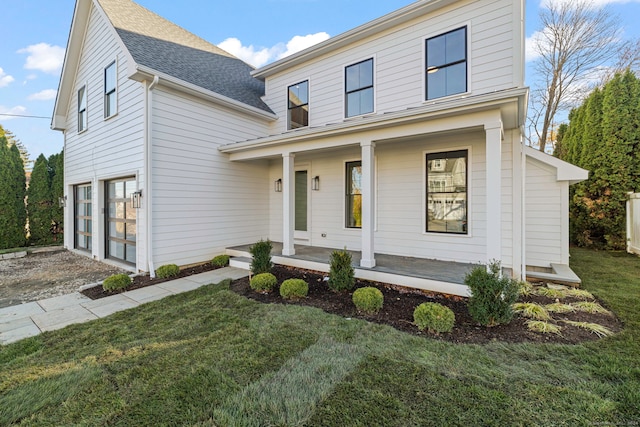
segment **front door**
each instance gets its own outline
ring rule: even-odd
[[[106,183],[106,201],[105,205],[106,229],[106,252],[107,258],[116,259],[134,265],[136,264],[136,209],[131,206],[131,194],[136,191],[136,181],[134,177],[108,181]]]
[[[307,170],[297,170],[295,173],[295,222],[294,237],[297,239],[308,239],[308,174]]]

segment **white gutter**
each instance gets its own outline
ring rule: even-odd
[[[152,92],[159,82],[159,77],[155,75],[152,81],[147,87],[145,92],[146,98],[145,131],[144,146],[144,156],[145,160],[144,164],[145,182],[145,194],[144,196],[145,204],[147,260],[150,277],[155,279],[155,270],[153,260],[153,240],[152,217],[152,164],[151,160],[152,150],[152,121],[153,117],[152,112],[153,105],[152,100],[153,96]],[[144,84],[147,85],[147,80]]]
[[[524,131],[524,125],[522,125],[520,131],[521,168],[521,227],[521,268],[521,280],[526,280],[526,159]]]

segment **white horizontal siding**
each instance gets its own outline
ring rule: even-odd
[[[65,245],[73,248],[73,185],[88,183],[93,184],[93,256],[104,258],[104,216],[99,209],[104,206],[104,180],[120,177],[136,176],[139,189],[144,187],[143,151],[144,147],[144,91],[142,85],[126,78],[126,57],[119,44],[114,31],[96,9],[92,7],[66,120],[65,145],[65,185],[69,200],[66,212],[68,233],[65,233]],[[117,64],[117,115],[104,120],[104,69],[115,60]],[[86,84],[87,96],[87,129],[81,133],[77,133],[77,91]],[[138,210],[137,245],[138,268],[146,268],[144,210]]]
[[[228,156],[220,153],[218,146],[239,140],[252,139],[265,134],[267,126],[256,120],[224,108],[216,106],[159,86],[153,93],[153,120],[152,125],[153,153],[152,157],[153,177],[153,215],[154,259],[156,266],[168,263],[183,265],[206,260],[221,252],[228,246],[252,243],[269,235],[268,193],[272,188],[268,178],[267,161],[237,163],[229,162]]]
[[[562,195],[562,185],[566,186],[567,182],[558,182],[556,178],[556,169],[531,158],[527,158],[526,171],[525,210],[526,265],[548,267],[553,263],[562,263],[563,247],[562,234],[563,224],[564,215],[561,211],[563,204],[561,199]]]
[[[469,53],[469,90],[475,95],[524,85],[521,77],[514,82],[515,68],[514,59],[519,57],[518,52],[514,52],[514,38],[520,38],[521,34],[514,34],[515,7],[512,0],[469,0],[457,2],[437,12],[384,31],[367,39],[334,51],[307,63],[269,77],[266,81],[266,102],[281,118],[271,126],[270,133],[280,133],[286,131],[286,120],[287,86],[308,79],[310,80],[309,114],[311,127],[344,121],[344,66],[373,57],[375,72],[375,113],[379,114],[422,105],[424,101],[424,39],[463,26],[468,26]]]

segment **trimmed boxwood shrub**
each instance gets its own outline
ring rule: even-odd
[[[355,290],[352,297],[352,300],[358,311],[369,314],[377,314],[382,307],[384,299],[382,292],[378,289],[374,287],[363,287]]]
[[[294,299],[303,298],[307,296],[309,287],[307,282],[302,279],[298,279],[292,278],[284,281],[280,286],[280,295],[285,299]]]
[[[255,290],[259,292],[267,292],[272,290],[277,284],[277,278],[273,274],[269,273],[261,273],[252,277],[250,281],[250,287]]]
[[[249,250],[252,256],[252,260],[250,268],[252,273],[256,275],[263,273],[269,273],[273,267],[273,263],[271,261],[271,256],[272,244],[270,240],[261,240],[254,244]]]
[[[431,332],[441,333],[442,332],[449,332],[452,330],[455,323],[455,315],[451,309],[441,304],[433,302],[427,302],[419,305],[414,311],[414,322],[419,329],[422,330],[426,329]]]
[[[351,254],[345,250],[336,250],[331,253],[330,260],[330,268],[328,286],[335,291],[339,291],[352,290],[355,284],[354,270],[351,264],[352,260]]]
[[[228,265],[229,263],[230,257],[227,255],[222,254],[224,255],[219,255],[215,257],[211,260],[211,265],[215,267],[224,267]]]
[[[519,281],[505,276],[500,275],[501,269],[499,261],[493,261],[487,266],[481,265],[474,268],[471,272],[466,275],[464,283],[468,286],[471,292],[471,296],[467,304],[469,313],[474,320],[480,324],[486,326],[494,326],[500,324],[508,324],[511,320],[513,316],[513,310],[512,306],[516,301],[519,295],[520,285]]]
[[[105,291],[114,291],[124,289],[132,283],[132,279],[128,275],[123,273],[124,274],[119,274],[113,275],[105,279],[102,286]]]
[[[179,267],[175,264],[166,264],[168,265],[163,265],[157,268],[155,272],[156,276],[157,277],[162,279],[177,276],[180,272],[180,271]]]

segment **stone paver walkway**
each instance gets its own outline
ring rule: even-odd
[[[136,307],[141,304],[195,289],[207,284],[216,283],[228,278],[234,280],[249,275],[248,270],[230,267],[215,270],[169,281],[122,293],[96,300],[92,300],[78,292],[70,294],[0,309],[0,345],[6,344],[37,335],[42,332],[56,330],[72,324],[85,322],[108,316],[116,312]]]

